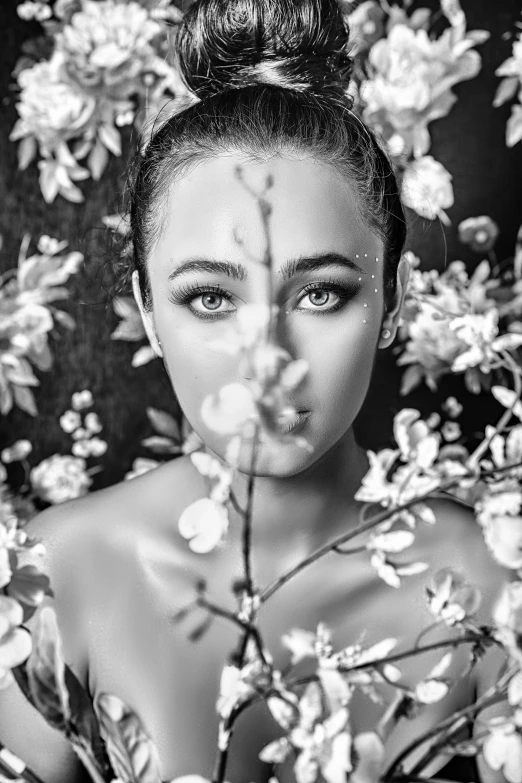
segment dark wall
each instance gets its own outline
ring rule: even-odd
[[[38,373],[42,383],[36,393],[40,415],[36,419],[16,409],[0,421],[2,445],[24,436],[34,444],[33,464],[54,453],[69,453],[70,439],[59,428],[58,417],[69,406],[71,393],[85,387],[92,390],[110,449],[101,460],[105,468],[96,478],[95,489],[119,481],[136,456],[148,454],[139,446],[140,439],[151,433],[145,411],[147,404],[175,412],[175,406],[166,373],[158,360],[140,369],[131,368],[131,357],[138,346],[108,339],[117,322],[106,292],[113,283],[111,247],[100,218],[117,210],[125,178],[125,159],[112,159],[101,181],[82,186],[87,200],[79,206],[59,198],[51,205],[46,205],[39,191],[36,164],[24,172],[17,171],[16,145],[7,139],[16,117],[12,72],[24,40],[37,35],[40,26],[18,19],[15,0],[4,0],[0,5],[0,86],[2,101],[0,132],[0,228],[4,241],[0,259],[0,273],[16,265],[19,243],[26,232],[36,239],[43,233],[70,241],[70,248],[83,251],[86,267],[69,281],[72,298],[65,306],[79,324],[73,333],[61,331],[51,346],[56,361],[51,373]],[[424,267],[442,269],[447,262],[461,257],[472,268],[480,259],[457,243],[457,225],[463,218],[488,213],[501,227],[497,248],[499,259],[512,255],[516,233],[522,220],[522,143],[509,150],[505,145],[505,128],[511,104],[495,109],[491,106],[499,79],[493,72],[510,54],[515,22],[521,19],[522,0],[461,0],[471,29],[488,29],[492,38],[479,48],[483,64],[479,77],[454,88],[459,100],[448,117],[430,124],[432,143],[430,153],[452,173],[456,205],[448,210],[452,227],[424,220],[410,211],[410,248],[421,257]],[[429,411],[438,408],[437,397],[424,390],[401,399],[398,394],[399,377],[390,351],[379,357],[371,392],[358,422],[358,435],[364,445],[375,447],[388,445],[393,412],[406,405]],[[442,386],[440,398],[455,390],[465,399],[469,426],[475,427],[476,407],[484,401],[460,394],[462,383],[450,378]],[[438,1],[413,3],[438,9]]]

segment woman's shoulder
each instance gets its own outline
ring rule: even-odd
[[[493,606],[504,584],[510,577],[510,571],[499,564],[494,558],[485,541],[483,528],[478,521],[472,507],[449,497],[429,499],[428,504],[436,520],[432,531],[424,528],[423,537],[426,541],[431,538],[430,548],[438,566],[442,568],[449,567],[461,572],[468,582],[479,587],[483,596],[483,612],[490,614]]]
[[[174,565],[177,556],[180,566],[186,550],[179,545],[176,520],[187,505],[205,494],[206,489],[203,479],[187,457],[180,457],[163,464],[147,473],[48,508],[38,514],[22,528],[32,540],[43,544],[44,550],[24,553],[19,558],[19,565],[33,564],[49,576],[52,595],[46,596],[42,605],[52,605],[56,612],[62,633],[67,660],[76,662],[78,671],[85,671],[86,618],[91,615],[92,603],[98,601],[104,589],[112,589],[115,574],[130,573],[136,561],[153,548],[169,547],[169,559]]]
[[[42,541],[46,549],[45,557],[50,564],[76,551],[82,556],[83,547],[100,540],[108,544],[112,535],[124,528],[127,536],[146,523],[149,529],[154,525],[160,525],[168,519],[171,527],[173,518],[177,517],[187,505],[205,494],[206,488],[202,476],[197,472],[188,456],[183,456],[167,462],[148,472],[77,498],[52,506],[36,515],[24,528],[28,535]]]

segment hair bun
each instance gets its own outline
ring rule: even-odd
[[[348,55],[349,30],[342,13],[338,0],[196,0],[185,14],[178,33],[177,48],[181,72],[188,87],[201,99],[227,89],[268,82],[283,87],[320,93],[345,94],[353,65],[353,58]]]

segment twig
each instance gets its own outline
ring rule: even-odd
[[[410,743],[391,764],[383,777],[383,781],[392,781],[394,773],[401,765],[406,758],[418,747],[437,735],[445,731],[446,728],[452,727],[454,732],[456,724],[459,731],[468,721],[468,715],[471,719],[479,712],[486,707],[498,701],[498,697],[502,690],[506,687],[514,672],[507,672],[500,681],[493,686],[478,700],[473,704],[454,714]],[[428,760],[420,760],[412,771],[411,769],[411,774],[416,775],[431,760],[431,756]],[[427,751],[427,755],[431,754],[437,743]],[[460,722],[465,718],[464,723]]]
[[[276,592],[301,571],[334,549],[376,526],[390,517],[414,505],[422,502],[432,496],[433,492],[429,491],[398,506],[385,510],[349,532],[341,535],[317,550],[284,573],[269,586],[262,591],[260,597],[261,603],[265,602]],[[506,472],[522,465],[522,460],[514,463],[483,472],[481,477]],[[461,475],[449,479],[437,487],[435,491],[441,491],[456,485],[465,477]],[[470,478],[474,475],[469,471]]]

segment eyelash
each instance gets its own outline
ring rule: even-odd
[[[210,293],[216,294],[230,302],[232,298],[230,294],[219,285],[192,285],[188,284],[169,296],[169,301],[177,305],[187,306],[195,316],[204,320],[215,320],[231,315],[235,310],[204,314],[191,307],[190,303],[199,296]],[[317,290],[335,293],[339,298],[338,303],[327,309],[317,309],[315,313],[313,308],[306,308],[307,312],[314,314],[329,314],[339,310],[356,294],[360,287],[354,284],[350,285],[345,283],[341,284],[333,280],[326,280],[307,284],[301,291],[300,302],[309,292]]]

